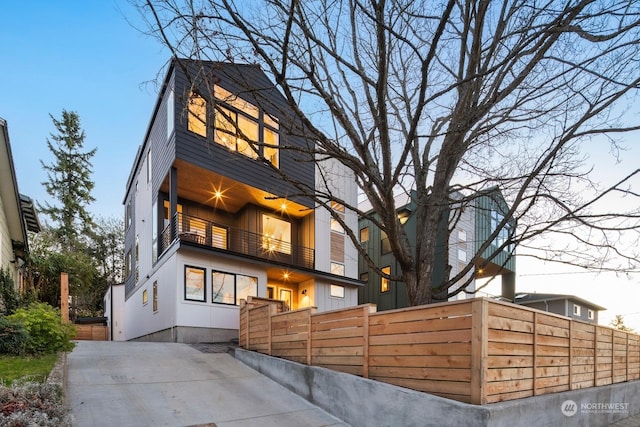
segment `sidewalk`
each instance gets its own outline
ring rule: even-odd
[[[67,358],[67,382],[66,397],[76,426],[215,426],[220,427],[253,426],[267,427],[272,426],[347,426],[344,423],[236,360],[229,354],[217,352],[226,349],[207,346],[200,349],[185,344],[130,342],[102,342],[80,341]]]

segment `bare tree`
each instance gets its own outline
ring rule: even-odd
[[[630,185],[640,170],[624,171],[611,186],[600,187],[593,179],[583,145],[590,140],[609,145],[615,156],[621,149],[619,137],[640,127],[625,114],[640,86],[640,4],[633,0],[544,0],[461,1],[379,0],[268,0],[251,2],[227,0],[141,0],[139,7],[152,33],[179,58],[256,63],[270,73],[299,120],[305,135],[312,142],[314,159],[335,159],[353,171],[360,189],[377,214],[368,216],[387,235],[402,275],[386,278],[406,282],[410,304],[418,305],[459,293],[473,278],[473,273],[502,251],[517,245],[540,259],[605,270],[638,271],[639,198]],[[441,224],[450,217],[451,207],[469,205],[479,192],[498,185],[510,206],[491,235],[460,273],[433,284],[434,262]],[[417,234],[414,247],[398,217],[394,195],[412,190],[416,196]],[[489,257],[486,252],[504,227],[515,221],[519,226]],[[634,200],[628,211],[618,211],[607,200],[621,193]],[[333,194],[308,191],[318,204],[328,206]],[[346,234],[357,242],[356,232],[345,227]],[[363,217],[368,214],[346,205]],[[553,244],[540,243],[545,235]]]

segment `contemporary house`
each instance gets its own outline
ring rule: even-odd
[[[515,303],[540,310],[557,314],[575,319],[597,324],[600,311],[607,309],[596,304],[573,295],[540,293],[517,293],[515,299]]]
[[[33,201],[29,198],[19,193],[11,149],[7,122],[0,117],[0,268],[8,271],[15,285],[20,292],[24,289],[23,267],[28,251],[27,231],[40,232],[40,225]]]
[[[449,227],[453,227],[448,242],[441,238],[434,262],[434,282],[442,280],[448,264],[450,268],[450,277],[454,277],[463,271],[468,264],[480,250],[483,243],[488,241],[503,219],[508,207],[500,191],[494,187],[472,197],[463,202],[463,195],[454,195],[461,203],[452,205],[449,216]],[[467,297],[474,297],[475,280],[487,277],[499,276],[502,282],[503,294],[515,293],[515,249],[511,243],[499,250],[507,241],[515,228],[515,223],[509,222],[497,234],[490,244],[474,262],[474,267],[463,277],[472,281],[464,290],[451,299],[463,299]],[[359,278],[367,284],[359,293],[359,303],[376,303],[379,311],[405,307],[409,305],[406,286],[403,282],[390,282],[368,266],[362,258],[359,263]],[[376,265],[384,272],[393,276],[402,273],[392,253],[387,236],[368,219],[360,218],[359,223],[360,242]],[[400,207],[397,212],[400,221],[405,227],[414,247],[416,231],[415,207],[416,193],[412,194],[404,200],[398,198],[396,205]],[[448,257],[446,254],[445,245],[448,245]],[[369,211],[369,215],[376,215],[374,211]]]
[[[336,163],[316,160],[311,152],[313,141],[306,139],[294,114],[274,85],[258,66],[174,59],[170,64],[143,143],[137,153],[127,184],[125,196],[125,241],[124,330],[126,339],[186,342],[213,342],[237,338],[240,301],[250,295],[282,300],[292,309],[314,306],[320,311],[339,308],[357,304],[358,275],[356,250],[347,238],[335,216],[340,216],[349,227],[357,228],[357,218],[339,203],[315,204],[305,193],[329,188],[335,199],[354,204],[357,196],[353,174]]]

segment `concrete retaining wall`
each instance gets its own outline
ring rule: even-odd
[[[312,367],[246,350],[237,349],[235,354],[237,359],[354,427],[387,426],[463,426],[467,427],[564,426],[600,427],[640,413],[640,381],[631,382],[546,395],[481,406],[467,404],[319,367]]]
[[[228,342],[238,338],[238,329],[232,329],[205,328],[193,327],[175,326],[177,327],[170,328],[132,339],[131,341],[160,342],[171,342],[191,344]]]

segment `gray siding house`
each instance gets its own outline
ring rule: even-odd
[[[249,295],[284,300],[291,309],[314,306],[321,310],[335,309],[357,304],[357,255],[352,243],[332,227],[331,214],[327,209],[316,207],[294,184],[314,190],[320,168],[325,176],[334,176],[331,193],[354,204],[357,196],[352,172],[330,162],[316,162],[307,149],[312,142],[302,137],[301,129],[283,97],[258,66],[174,59],[170,64],[144,140],[133,163],[125,194],[125,240],[124,333],[126,339],[186,342],[216,342],[238,337],[240,301]],[[355,228],[358,222],[355,214],[344,212],[344,219]]]
[[[544,311],[580,320],[597,324],[600,311],[607,309],[596,304],[573,295],[540,293],[518,293],[514,302],[518,304]]]

